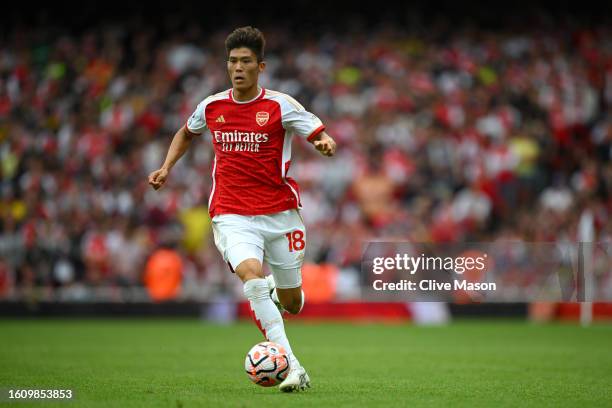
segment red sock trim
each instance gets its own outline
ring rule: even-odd
[[[255,312],[249,302],[249,309],[251,317],[252,317],[256,324],[258,328],[266,339],[267,340],[268,340],[267,335],[265,330],[262,326],[260,321],[256,316]]]

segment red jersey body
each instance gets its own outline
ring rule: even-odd
[[[212,172],[213,183],[209,201],[209,212],[211,217],[221,214],[258,215],[275,213],[289,209],[301,207],[298,184],[293,179],[287,176],[291,158],[291,145],[293,136],[304,137],[310,140],[325,128],[320,120],[288,95],[262,88],[258,96],[249,102],[234,101],[231,89],[209,97],[200,103],[186,124],[187,132],[201,135],[207,127],[210,132],[215,155]]]

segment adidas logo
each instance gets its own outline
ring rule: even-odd
[[[217,123],[225,123],[225,119],[224,119],[223,115],[220,115],[216,120]]]

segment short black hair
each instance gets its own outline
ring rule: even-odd
[[[231,34],[229,34],[225,41],[225,45],[228,57],[229,57],[230,51],[234,49],[244,47],[250,49],[256,56],[258,62],[263,60],[264,55],[265,41],[263,33],[259,30],[250,26],[246,26],[235,29]]]

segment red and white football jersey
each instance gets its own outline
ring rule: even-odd
[[[208,97],[199,104],[186,124],[186,131],[200,136],[207,128],[211,133],[215,155],[212,172],[213,182],[209,200],[209,212],[211,217],[222,214],[257,215],[275,213],[289,209],[301,207],[298,184],[293,179],[287,176],[291,161],[291,144],[294,136],[306,137],[309,141],[325,129],[320,119],[306,110],[290,96],[282,93],[261,88],[259,95],[252,100],[243,102],[234,100],[231,89]]]

